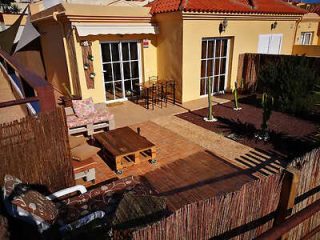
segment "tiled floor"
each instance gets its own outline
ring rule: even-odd
[[[161,108],[158,105],[154,110],[145,108],[132,102],[128,101],[121,103],[114,104],[109,106],[109,110],[114,114],[115,118],[115,123],[117,128],[131,125],[148,121],[161,117],[174,115],[185,112],[203,108],[208,106],[207,98],[201,98],[201,99],[188,102],[183,104],[179,104],[173,105],[172,103],[168,103],[168,106]],[[213,103],[220,103],[225,102],[230,100],[214,97],[213,98]]]

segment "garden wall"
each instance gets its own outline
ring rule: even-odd
[[[0,168],[0,184],[2,187],[5,174],[11,174],[30,184],[39,184],[47,187],[49,191],[54,191],[74,185],[74,178],[71,163],[71,158],[68,143],[67,129],[63,109],[58,109],[49,113],[40,113],[36,118],[32,117],[27,117],[19,121],[0,125],[0,157],[1,161]]]
[[[237,77],[238,85],[242,87],[242,91],[246,93],[254,93],[257,91],[258,83],[258,78],[259,70],[266,64],[270,62],[276,62],[283,58],[288,58],[286,59],[295,58],[302,58],[301,56],[283,55],[277,55],[259,54],[247,53],[239,55],[239,60],[238,73]],[[320,58],[310,57],[305,57],[312,63],[314,67],[314,71],[316,71],[320,76]]]

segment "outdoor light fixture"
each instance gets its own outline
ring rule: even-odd
[[[219,24],[219,33],[222,34],[220,33],[225,32],[228,25],[228,22],[226,18]]]
[[[271,24],[271,30],[275,29],[276,28],[278,24],[276,20],[275,22]]]

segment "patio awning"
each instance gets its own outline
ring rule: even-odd
[[[77,30],[79,36],[100,35],[121,34],[158,34],[158,27],[150,23],[146,23],[146,24],[133,25],[129,24],[107,25],[94,25],[74,24],[74,25]]]

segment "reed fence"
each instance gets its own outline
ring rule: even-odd
[[[293,161],[291,165],[295,167],[299,170],[300,175],[300,179],[297,188],[297,196],[295,201],[295,205],[292,211],[292,214],[295,214],[316,201],[316,200],[320,199],[320,149],[316,149]],[[315,215],[296,227],[290,231],[288,235],[289,239],[296,240],[301,239],[310,232],[314,229],[320,225],[320,213],[316,213]],[[311,239],[320,239],[320,233],[318,233]]]
[[[173,240],[184,239],[208,239],[212,238],[221,239],[253,239],[271,227],[273,223],[273,216],[279,202],[281,187],[281,173],[249,183],[243,186],[239,191],[216,197],[187,205],[163,220],[145,228],[136,231],[132,233],[132,239],[150,239],[154,240],[167,239]]]
[[[218,196],[205,200],[189,204],[180,209],[164,219],[149,226],[138,229],[132,232],[125,231],[125,236],[135,240],[142,239],[154,240],[167,239],[174,240],[191,239],[253,239],[270,229],[275,225],[274,220],[279,217],[280,207],[288,207],[287,202],[280,204],[284,200],[281,199],[284,183],[284,174],[289,174],[284,171],[277,174],[266,177],[249,183],[245,185],[238,191]],[[297,187],[297,193],[292,197],[296,200],[293,208],[292,215],[308,206],[320,198],[320,149],[316,149],[294,160],[288,167],[298,169],[299,181],[297,185],[290,185]],[[301,239],[313,230],[320,225],[320,212],[293,229],[288,234],[288,239]],[[117,233],[114,239],[123,239],[124,235]],[[319,233],[312,239],[320,239]],[[291,202],[287,198],[285,201]],[[286,212],[284,208],[280,210]]]
[[[0,168],[0,185],[3,185],[3,181],[5,174],[10,174],[15,176],[28,183],[46,186],[49,191],[54,191],[74,185],[74,178],[71,163],[71,158],[68,144],[67,129],[63,109],[58,109],[48,113],[41,113],[36,117],[27,117],[19,121],[0,125],[0,157],[1,161]]]

